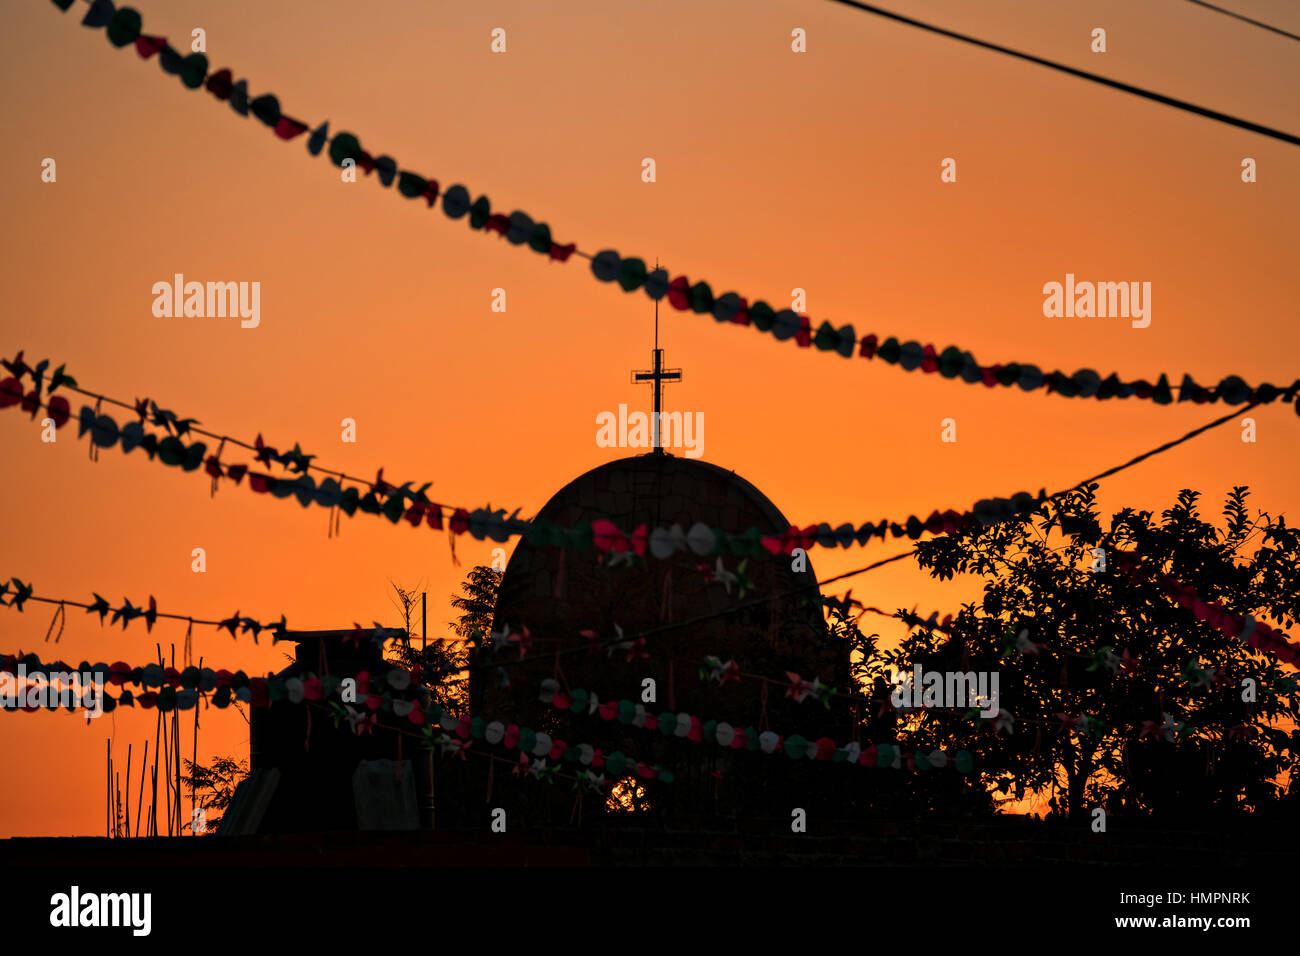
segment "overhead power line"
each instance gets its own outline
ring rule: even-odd
[[[1202,0],[1187,0],[1197,5],[1286,37],[1300,41],[1300,35],[1295,34],[1243,15],[1233,11]]]
[[[1300,137],[1292,134],[1119,81],[941,27],[857,0],[831,0],[847,6],[937,34],[1030,62],[1181,110],[1294,145],[1300,146]]]

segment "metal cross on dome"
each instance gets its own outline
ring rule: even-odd
[[[655,346],[652,353],[654,366],[651,370],[637,371],[633,373],[633,384],[651,383],[653,395],[653,414],[651,420],[653,454],[663,454],[660,427],[661,402],[663,385],[683,381],[682,369],[664,369],[663,364],[663,350],[658,347],[658,300],[655,300]]]

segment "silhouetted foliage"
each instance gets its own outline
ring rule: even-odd
[[[906,715],[904,735],[910,740],[952,742],[973,752],[982,781],[1000,795],[1051,790],[1054,811],[1072,817],[1100,805],[1114,811],[1169,816],[1277,810],[1282,800],[1296,804],[1300,733],[1278,728],[1279,721],[1293,727],[1298,710],[1295,679],[1270,655],[1224,635],[1164,593],[1154,576],[1132,577],[1114,568],[1117,551],[1138,551],[1147,566],[1195,588],[1200,598],[1287,629],[1300,613],[1300,539],[1281,517],[1247,514],[1245,486],[1227,495],[1222,530],[1202,519],[1197,508],[1199,493],[1185,489],[1158,519],[1150,512],[1121,509],[1104,528],[1096,510],[1093,484],[1023,518],[918,543],[919,562],[939,580],[970,572],[988,576],[982,600],[965,606],[952,622],[950,635],[918,628],[886,661],[908,669],[916,661],[928,670],[1001,671],[1000,707],[1015,717],[1014,733],[993,735],[991,722],[978,727],[972,713],[931,709]],[[1043,649],[1038,654],[1017,651],[1015,636],[1023,631]],[[1140,666],[1116,670],[1114,657],[1128,653]],[[1082,716],[1097,719],[1086,732],[1064,723]],[[1289,796],[1275,780],[1284,773],[1292,783]],[[1248,681],[1253,681],[1257,700],[1249,700]],[[1104,553],[1107,569],[1092,570]]]
[[[891,816],[925,816],[929,818],[987,816],[995,811],[993,795],[970,776],[942,770],[922,773],[885,767],[855,770],[835,788],[838,814],[869,812]],[[897,660],[893,653],[880,650],[878,633],[864,634],[860,627],[862,612],[851,611],[851,593],[843,599],[826,598],[828,627],[833,639],[847,642],[850,658],[850,672],[858,694],[871,699],[836,703],[834,707],[850,707],[860,745],[905,743],[907,749],[956,749],[954,742],[932,727],[902,735],[903,723],[889,700],[893,688],[889,678]]]
[[[453,607],[461,612],[452,629],[459,638],[468,639],[475,631],[486,632],[490,629],[503,573],[491,567],[479,565],[471,568],[462,584],[462,594],[453,596],[451,603]]]
[[[408,667],[419,666],[424,677],[424,685],[430,692],[434,701],[445,710],[457,715],[466,714],[468,707],[468,650],[466,646],[443,635],[430,635],[422,654],[420,646],[421,638],[413,635],[408,641],[398,643],[393,649],[394,659]],[[451,631],[459,638],[468,638],[485,620],[489,624],[501,573],[489,567],[477,566],[470,569],[462,586],[462,594],[452,596],[452,605],[461,612]],[[412,632],[411,621],[416,606],[420,604],[419,594],[394,585],[399,611],[403,611],[406,631]],[[428,622],[421,622],[426,629]]]
[[[215,758],[210,766],[194,763],[187,758],[183,761],[189,773],[180,775],[183,791],[194,787],[197,804],[207,811],[223,811],[228,807],[237,785],[249,774],[248,760],[221,756]],[[221,816],[205,818],[206,833],[215,833]],[[191,824],[185,821],[184,825],[187,829]]]

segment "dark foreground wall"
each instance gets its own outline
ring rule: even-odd
[[[979,823],[856,822],[811,827],[810,833],[792,834],[786,821],[757,821],[739,830],[663,830],[614,825],[581,834],[566,829],[497,834],[476,830],[400,833],[309,833],[244,837],[213,836],[124,840],[100,838],[16,838],[0,842],[0,863],[14,872],[50,866],[96,868],[361,866],[486,867],[601,865],[678,865],[720,867],[784,865],[949,868],[999,866],[1073,865],[1093,869],[1127,866],[1253,868],[1291,865],[1300,853],[1300,841],[1291,828],[1278,823],[1252,822],[1229,828],[1176,828],[1112,824],[1108,834],[1093,834],[1085,828],[1014,817]]]
[[[561,933],[566,927],[585,939],[601,939],[606,931],[668,941],[698,933],[714,918],[729,952],[744,938],[776,952],[783,937],[806,947],[810,933],[829,933],[835,924],[860,934],[865,952],[870,941],[896,938],[927,946],[951,939],[969,944],[972,931],[989,944],[1023,948],[1027,934],[1044,931],[1082,941],[1142,931],[1132,919],[1163,921],[1204,938],[1190,920],[1212,919],[1217,941],[1255,930],[1274,938],[1293,925],[1297,842],[1289,826],[1115,829],[1106,836],[1032,820],[1010,819],[980,824],[868,822],[791,835],[788,822],[752,823],[743,831],[653,829],[617,824],[581,833],[571,830],[516,832],[451,831],[306,833],[237,837],[213,836],[112,841],[104,838],[0,840],[0,868],[12,877],[4,902],[5,941],[48,933],[66,943],[79,933],[89,942],[131,935],[128,929],[51,929],[52,903],[76,885],[82,894],[148,893],[155,936],[205,940],[209,947],[252,938],[270,942],[401,940],[404,948],[459,930],[506,939],[523,932]]]

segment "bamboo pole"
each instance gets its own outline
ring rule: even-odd
[[[168,836],[173,835],[173,811],[171,759],[172,750],[169,734],[169,722],[159,709],[158,718],[161,723],[163,762],[161,769],[165,791],[167,818]],[[160,645],[156,645],[158,652],[158,661],[160,668],[165,667],[165,660],[162,654]]]
[[[157,811],[158,805],[158,780],[160,765],[161,748],[158,743],[161,720],[161,715],[156,713],[156,736],[155,755],[152,765],[152,784],[153,794],[150,811],[151,825],[151,835],[155,837],[159,836],[159,824]]]
[[[191,832],[194,836],[193,824],[196,808],[196,789],[195,782],[197,759],[197,739],[199,728],[199,699],[196,695],[195,712],[190,779],[191,787]],[[201,656],[198,666],[200,674],[202,673],[203,657]]]
[[[164,754],[164,762],[161,768],[165,790],[164,796],[166,804],[168,835],[172,835],[173,826],[172,815],[173,806],[171,780],[171,757],[172,749],[170,743],[168,721],[160,716],[162,723],[162,742]]]
[[[142,768],[140,773],[139,790],[137,804],[137,812],[135,830],[135,835],[138,839],[140,832],[140,819],[143,802],[144,781],[146,773],[148,749],[148,742],[146,737],[144,744],[144,754],[142,758]]]
[[[129,802],[130,780],[132,753],[132,744],[128,742],[128,761],[126,773],[125,796],[125,805],[124,824],[126,832],[126,836],[130,837],[130,819]]]
[[[161,755],[160,741],[161,737],[162,721],[161,711],[156,711],[156,718],[155,759],[153,767],[153,793],[151,810],[152,836],[158,836],[158,821],[157,812],[159,759]],[[160,663],[161,663],[161,645],[156,643],[156,647]]]
[[[152,794],[150,818],[150,830],[149,835],[157,837],[155,809],[157,805],[157,797],[158,763],[161,714],[156,714],[155,758],[152,767]]]
[[[174,793],[175,807],[176,831],[177,836],[183,835],[182,814],[182,800],[181,767],[179,732],[179,708],[172,710],[173,736],[173,744],[175,751],[174,767],[175,777],[175,789]],[[171,658],[173,669],[175,664],[175,647],[174,642],[171,646]]]
[[[112,775],[111,762],[111,739],[106,738],[106,789],[105,793],[106,799],[105,807],[106,811],[106,836],[111,837],[112,833],[111,822],[112,803],[111,790]]]
[[[175,750],[174,761],[175,785],[174,795],[175,807],[175,817],[177,824],[177,836],[183,835],[182,816],[182,795],[179,717],[179,710],[173,710],[173,745]]]

